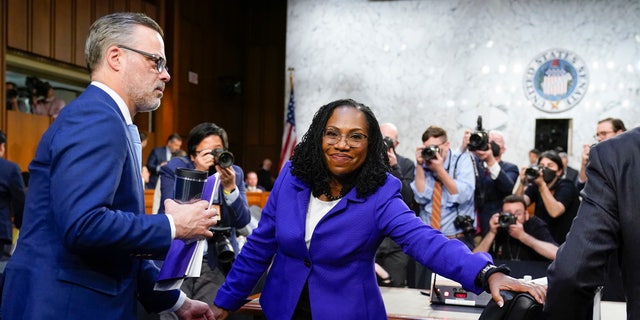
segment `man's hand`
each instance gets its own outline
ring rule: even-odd
[[[212,226],[218,221],[213,218],[219,214],[216,209],[209,209],[209,203],[203,200],[187,204],[179,204],[171,199],[166,199],[164,203],[165,207],[165,212],[173,217],[176,230],[175,238],[186,240],[198,240],[212,237],[213,233],[208,229]]]
[[[591,147],[591,146],[587,144],[583,144],[582,159],[581,158],[582,163],[585,167],[589,159],[589,154]]]
[[[223,320],[227,318],[229,314],[229,312],[228,311],[218,307],[214,305],[212,308],[214,316],[216,320]]]
[[[394,148],[389,148],[387,151],[388,159],[389,157],[389,163],[391,167],[397,165],[397,159]]]
[[[216,171],[220,174],[220,180],[223,187],[225,191],[229,192],[233,191],[236,187],[236,179],[235,170],[231,166],[226,168],[222,168],[219,164],[215,166]]]
[[[526,233],[524,231],[523,226],[524,225],[519,222],[515,222],[517,223],[510,225],[508,229],[509,235],[513,238],[520,240]]]
[[[218,319],[214,315],[212,311],[206,303],[196,300],[192,300],[187,298],[183,305],[175,312],[179,319],[183,320],[200,319],[211,320]]]
[[[497,232],[498,227],[499,229],[499,218],[501,213],[498,212],[498,213],[493,214],[489,222],[489,228],[490,228],[489,232],[495,235]]]

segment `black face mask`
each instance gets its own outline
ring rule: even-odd
[[[543,175],[544,176],[542,176],[545,183],[548,184],[556,177],[556,170],[553,170],[549,168],[545,167],[542,171]]]

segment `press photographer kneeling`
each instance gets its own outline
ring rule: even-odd
[[[495,260],[509,260],[514,261],[523,260],[546,261],[555,259],[558,246],[551,234],[546,223],[535,216],[530,216],[525,208],[525,201],[523,197],[516,195],[510,195],[504,198],[502,208],[502,212],[493,214],[489,222],[490,230],[476,247],[473,252],[489,252]]]

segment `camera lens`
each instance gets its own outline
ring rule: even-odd
[[[425,147],[421,152],[421,155],[424,161],[429,161],[435,158],[436,158],[436,154],[440,151],[439,147],[435,146],[427,146],[429,147]]]
[[[214,158],[214,162],[219,165],[223,168],[231,167],[234,163],[234,158],[232,153],[223,149],[216,149],[211,152],[211,153]]]
[[[229,263],[234,261],[235,255],[234,250],[228,238],[223,235],[219,235],[215,244],[217,255],[218,261],[222,263]]]
[[[539,167],[535,166],[533,166],[526,169],[525,170],[525,177],[527,181],[532,181],[538,177],[539,175],[540,170]]]

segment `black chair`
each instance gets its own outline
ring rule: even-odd
[[[542,310],[542,304],[538,303],[529,293],[518,293],[510,291],[501,291],[504,301],[504,305],[501,309],[493,299],[487,304],[480,317],[479,320],[535,320],[542,319],[543,315]]]

